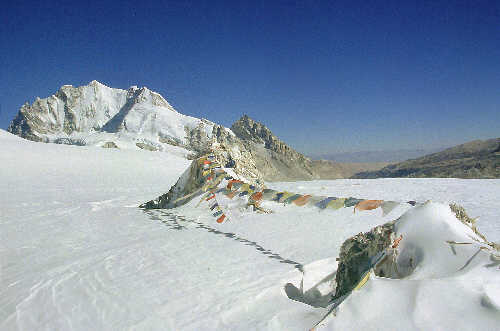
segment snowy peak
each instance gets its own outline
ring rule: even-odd
[[[135,104],[144,103],[149,104],[152,106],[165,108],[173,112],[177,112],[160,94],[150,90],[146,87],[138,88],[137,86],[133,86],[128,89],[127,94],[127,98],[132,100],[131,102]]]
[[[53,95],[47,98],[41,99],[37,97],[32,105],[26,103],[9,126],[9,131],[28,139],[38,141],[51,141],[51,136],[70,135],[74,132],[87,132],[103,126],[112,116],[118,112],[126,100],[126,95],[123,90],[110,88],[96,81],[93,81],[87,85],[75,88],[71,85],[64,85]]]
[[[208,134],[212,131],[213,123],[180,114],[169,103],[163,96],[145,87],[133,86],[126,90],[111,88],[93,79],[88,85],[77,87],[70,85],[64,85],[53,95],[43,99],[37,98],[31,105],[27,103],[22,106],[16,117],[9,126],[8,131],[29,140],[84,145],[113,145],[108,143],[112,141],[116,147],[122,147],[145,148],[149,150],[164,150],[164,144],[179,146],[186,148],[186,132],[198,127]]]

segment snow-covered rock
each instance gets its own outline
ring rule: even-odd
[[[337,298],[345,294],[351,294],[335,310],[335,316],[331,313],[315,330],[325,328],[333,330],[342,329],[406,329],[466,330],[473,329],[491,330],[497,329],[500,322],[500,305],[498,299],[500,292],[499,274],[500,254],[497,244],[490,242],[470,223],[462,219],[454,206],[429,202],[409,210],[394,221],[349,239],[342,246],[337,274]],[[353,280],[358,277],[354,283],[350,283],[350,288],[339,293],[339,278],[345,282]],[[369,257],[379,253],[380,258],[370,266]],[[377,303],[384,303],[387,308],[373,306]],[[346,264],[352,273],[344,272]],[[362,272],[364,282],[356,271]]]

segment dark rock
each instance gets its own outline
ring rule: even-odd
[[[391,236],[394,230],[394,222],[390,222],[383,225],[378,226],[365,233],[360,233],[351,238],[347,239],[342,245],[340,250],[339,263],[336,278],[337,287],[336,288],[335,298],[338,298],[351,291],[361,279],[363,275],[370,267],[373,258],[378,254],[386,249],[392,243]]]
[[[105,143],[104,143],[102,147],[105,148],[118,148],[118,146],[113,142],[107,142]]]

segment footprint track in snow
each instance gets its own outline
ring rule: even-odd
[[[278,260],[279,263],[291,264],[300,271],[303,272],[303,264],[297,262],[290,259],[286,259],[274,252],[263,247],[256,242],[240,237],[234,233],[221,231],[211,227],[201,222],[186,217],[162,210],[144,210],[151,220],[160,221],[170,229],[175,230],[186,230],[189,228],[181,224],[184,222],[195,224],[197,229],[203,229],[210,233],[232,239],[246,245],[254,247],[260,253],[268,257],[268,258]]]

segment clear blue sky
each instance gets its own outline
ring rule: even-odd
[[[145,86],[162,94],[182,113],[211,120],[228,126],[244,113],[265,124],[278,136],[300,151],[308,153],[445,147],[470,140],[500,136],[500,1],[277,1],[99,1],[89,4],[85,1],[6,1],[0,11],[0,127],[5,129],[23,103],[55,93],[62,84],[83,85],[95,79],[111,87],[126,88],[132,85]]]

